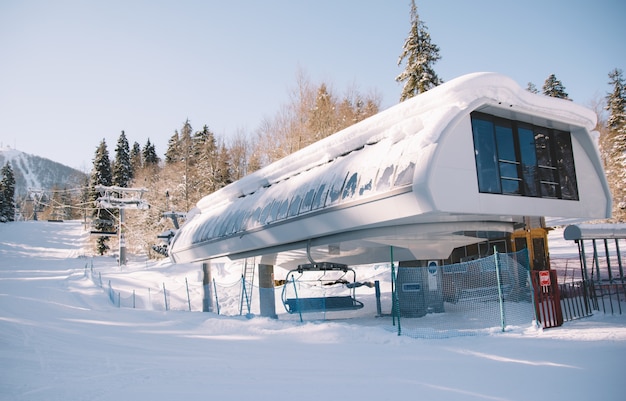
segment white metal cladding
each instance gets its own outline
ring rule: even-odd
[[[413,256],[434,249],[429,255],[445,258],[449,247],[432,245],[437,241],[450,241],[457,245],[473,243],[477,239],[457,235],[458,231],[488,229],[511,232],[513,223],[522,215],[604,218],[610,209],[610,197],[599,157],[590,135],[595,125],[595,113],[571,102],[528,93],[507,77],[490,73],[478,73],[456,79],[393,107],[297,152],[202,199],[197,205],[198,213],[181,228],[169,249],[173,261],[186,262],[224,256],[234,257],[302,249],[304,243],[336,244],[338,236],[347,233],[340,248],[348,264],[360,253],[375,257],[373,249],[392,245],[410,249]],[[581,200],[576,202],[478,193],[469,114],[476,110],[545,125],[555,124],[572,132],[575,151],[576,170],[580,177]],[[405,226],[402,236],[386,235],[381,239],[371,230],[394,226]],[[419,239],[406,234],[412,230],[421,233]],[[355,256],[348,258],[348,249]]]

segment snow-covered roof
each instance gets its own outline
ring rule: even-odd
[[[373,249],[381,248],[380,255],[391,245],[407,251],[405,256],[411,258],[446,257],[454,247],[478,241],[461,234],[465,231],[511,231],[517,216],[559,216],[591,219],[605,217],[610,209],[610,197],[598,153],[591,134],[597,119],[593,112],[572,102],[533,94],[521,88],[511,79],[495,73],[477,73],[458,78],[386,110],[284,158],[200,200],[196,213],[181,229],[173,241],[170,253],[174,261],[191,261],[226,256],[234,258],[266,254],[287,256],[290,251],[317,248],[318,256],[329,257],[320,249],[331,244],[343,255],[333,255],[336,261],[343,256],[351,263],[357,260],[357,254],[368,262],[380,258]],[[479,193],[470,115],[474,111],[571,132],[580,196],[578,201],[520,197]],[[290,259],[302,260],[301,254]]]
[[[290,155],[233,183],[228,186],[205,197],[198,204],[199,209],[212,208],[224,202],[229,202],[243,195],[252,193],[262,187],[281,181],[317,166],[323,165],[359,148],[385,140],[395,143],[420,133],[419,138],[414,145],[424,148],[436,143],[445,126],[461,111],[469,109],[483,102],[501,106],[504,110],[514,107],[529,112],[534,116],[552,120],[563,120],[586,128],[589,132],[593,131],[598,117],[593,111],[569,101],[533,94],[520,88],[515,81],[503,75],[492,73],[474,73],[457,78],[406,101],[394,106]],[[382,157],[385,151],[381,148]]]

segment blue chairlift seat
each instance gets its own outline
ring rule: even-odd
[[[355,310],[364,307],[363,303],[355,299],[351,296],[334,296],[330,297],[297,298],[286,299],[285,303],[288,313],[292,314],[295,313],[318,312],[334,311]]]

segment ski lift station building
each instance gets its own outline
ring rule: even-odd
[[[528,245],[534,263],[544,263],[547,250],[542,236],[531,238],[532,230],[545,228],[544,221],[552,219],[572,219],[583,221],[610,217],[611,197],[594,137],[596,121],[595,112],[569,101],[531,93],[523,89],[508,77],[493,73],[476,73],[460,77],[392,107],[309,146],[243,178],[200,200],[193,214],[177,233],[170,246],[170,258],[177,263],[208,261],[220,258],[239,259],[254,257],[259,266],[259,276],[272,274],[272,265],[288,268],[318,261],[355,265],[390,261],[390,249],[395,261],[418,263],[435,259],[445,264],[486,255],[494,247],[503,252]]]

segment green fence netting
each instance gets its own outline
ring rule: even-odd
[[[423,338],[440,338],[465,335],[475,335],[486,332],[503,331],[516,327],[529,327],[536,319],[529,273],[528,252],[523,250],[516,253],[503,254],[499,253],[480,259],[450,265],[423,267],[399,267],[395,276],[395,306],[392,313],[395,326],[399,334]]]

